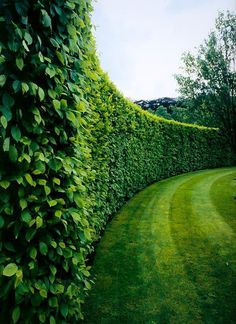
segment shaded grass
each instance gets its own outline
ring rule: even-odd
[[[109,225],[97,249],[93,270],[95,284],[85,304],[85,323],[92,323],[233,323],[236,316],[235,309],[236,300],[235,295],[236,288],[235,284],[236,238],[230,224],[234,221],[235,201],[229,188],[229,184],[236,175],[235,168],[225,168],[191,173],[171,178],[152,185],[130,200],[115,217]],[[227,214],[223,212],[220,210],[227,210]]]

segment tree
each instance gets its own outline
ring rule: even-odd
[[[198,49],[197,54],[185,53],[182,58],[184,66],[183,65],[184,75],[176,75],[180,93],[184,99],[188,101],[189,109],[198,116],[198,122],[206,125],[220,127],[227,134],[232,143],[235,147],[236,141],[236,107],[235,96],[236,76],[235,67],[236,45],[236,15],[228,11],[225,13],[219,13],[215,23],[215,30],[210,33],[208,37]]]

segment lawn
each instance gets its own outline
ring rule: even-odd
[[[92,273],[95,283],[84,306],[85,316],[85,323],[172,323],[235,323],[236,317],[236,178],[236,168],[221,168],[190,173],[167,179],[154,184],[139,193],[125,205],[108,226],[102,239],[97,248]]]

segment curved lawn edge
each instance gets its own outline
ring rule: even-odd
[[[228,186],[228,182],[222,180],[236,178],[236,168],[223,168],[194,172],[177,176],[161,181],[150,186],[133,197],[120,211],[109,224],[101,241],[97,248],[96,255],[92,272],[95,284],[85,304],[85,323],[164,323],[211,323],[232,322],[235,315],[234,305],[236,298],[234,291],[236,267],[236,237],[231,228],[220,215],[212,201],[214,184],[221,180],[221,189]],[[206,206],[200,208],[199,201],[204,198]],[[209,218],[203,216],[207,213],[214,220],[211,225]],[[220,230],[223,223],[223,236]],[[220,196],[217,203],[220,205]]]

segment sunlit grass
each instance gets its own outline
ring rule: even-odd
[[[235,194],[236,168],[225,168],[191,173],[165,180],[151,186],[137,195],[126,204],[109,225],[102,240],[98,247],[93,268],[93,273],[95,284],[85,305],[85,322],[90,323],[234,323],[236,316],[236,245],[235,224],[236,206]]]

